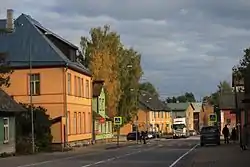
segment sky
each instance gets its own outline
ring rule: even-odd
[[[102,26],[106,24],[110,25],[112,29],[120,34],[122,42],[128,47],[132,47],[142,54],[142,65],[144,72],[143,81],[148,81],[154,84],[158,90],[162,98],[169,96],[175,96],[187,92],[193,92],[198,99],[215,91],[220,81],[225,80],[231,81],[231,70],[234,65],[238,64],[239,60],[243,55],[243,50],[250,46],[250,0],[139,0],[44,0],[40,1],[34,0],[1,0],[0,13],[0,18],[6,17],[6,9],[10,8],[14,9],[16,17],[22,13],[28,14],[49,29],[75,44],[79,46],[80,36],[89,36],[89,30],[93,27]]]

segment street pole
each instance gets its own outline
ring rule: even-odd
[[[35,153],[35,147],[34,132],[34,118],[33,103],[33,99],[32,84],[31,80],[32,78],[32,63],[31,48],[31,40],[29,43],[29,65],[30,81],[29,79],[30,83],[30,106],[31,110],[30,108],[31,112],[31,123],[32,139],[32,153]]]
[[[241,131],[241,125],[242,127],[241,122],[241,112],[238,108],[238,99],[236,85],[234,85],[234,90],[235,100],[235,104],[236,116],[236,120],[238,127],[238,135],[240,142],[240,146],[242,146],[242,142]]]
[[[136,115],[136,142],[138,145],[138,115]]]

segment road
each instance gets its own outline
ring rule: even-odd
[[[174,167],[178,161],[181,161],[181,158],[193,150],[197,147],[198,139],[192,138],[187,139],[167,139],[153,140],[149,143],[145,145],[133,145],[126,147],[116,149],[102,150],[98,150],[87,153],[73,152],[65,154],[53,155],[54,154],[44,156],[40,155],[29,156],[23,157],[13,157],[5,159],[1,159],[0,162],[1,166],[8,167],[128,167],[126,166],[135,167],[152,167],[156,165],[159,167]]]

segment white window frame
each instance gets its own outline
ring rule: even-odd
[[[30,89],[29,93],[33,95],[40,95],[41,91],[40,78],[40,74],[39,73],[36,73],[28,75],[30,76]],[[38,87],[37,83],[38,85],[39,83],[39,92],[36,92],[37,89],[36,88]],[[34,79],[36,75],[37,77],[38,75],[38,79]]]
[[[4,117],[3,120],[4,136],[4,144],[9,143],[9,118],[8,117]],[[6,133],[5,129],[7,129],[7,140],[6,137],[5,131]],[[7,120],[7,124],[8,125],[4,124],[6,119]]]

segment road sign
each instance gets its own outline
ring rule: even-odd
[[[102,124],[105,123],[105,118],[102,118],[98,121]]]
[[[209,121],[212,122],[217,122],[217,115],[215,114],[210,114],[209,117]]]
[[[122,117],[114,117],[114,125],[122,125]]]

